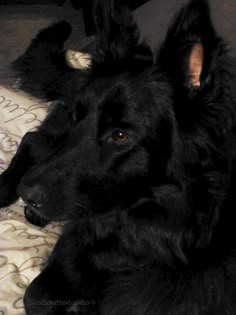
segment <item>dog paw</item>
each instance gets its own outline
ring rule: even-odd
[[[12,179],[10,179],[10,175],[9,177],[6,173],[4,173],[0,175],[0,208],[3,207],[5,207],[15,202],[18,197],[16,191],[16,185]]]

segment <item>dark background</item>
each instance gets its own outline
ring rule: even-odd
[[[31,40],[39,30],[54,22],[62,19],[70,22],[73,27],[73,34],[66,44],[66,48],[82,50],[93,42],[93,36],[87,36],[85,27],[86,23],[84,19],[84,3],[88,10],[94,0],[9,0],[0,0],[0,83],[7,80],[7,76],[5,70],[6,66],[9,64],[23,52],[29,44]],[[154,48],[163,38],[171,19],[177,11],[188,0],[150,0],[144,4],[140,6],[134,11],[134,15],[141,29],[142,36]],[[212,14],[214,22],[219,33],[225,37],[231,48],[230,53],[232,57],[232,67],[236,69],[236,0],[209,0],[212,10]],[[135,3],[136,0],[123,0],[130,2],[134,7],[139,5],[147,0],[137,0],[140,3]],[[18,2],[24,2],[29,4],[15,4]],[[34,2],[42,4],[33,4]]]

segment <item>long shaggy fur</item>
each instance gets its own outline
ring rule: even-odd
[[[192,0],[177,14],[158,52],[154,56],[148,47],[139,40],[139,32],[129,10],[117,1],[97,0],[94,11],[95,23],[97,28],[96,47],[92,67],[85,71],[70,69],[65,62],[63,44],[70,32],[70,26],[65,22],[58,23],[39,33],[25,53],[13,65],[14,70],[20,75],[23,89],[44,99],[55,100],[54,108],[37,131],[26,135],[9,167],[0,177],[0,205],[5,206],[21,196],[27,205],[25,213],[28,220],[42,226],[53,219],[66,221],[64,229],[44,270],[27,288],[24,300],[27,314],[32,315],[80,314],[113,315],[217,315],[236,314],[235,191],[236,186],[233,131],[235,123],[235,107],[232,97],[226,46],[215,30],[211,20],[208,3],[204,0]]]

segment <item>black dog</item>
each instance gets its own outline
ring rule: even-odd
[[[21,75],[22,88],[42,98],[56,100],[55,106],[38,131],[26,134],[8,169],[1,175],[0,198],[2,206],[13,202],[18,196],[22,197],[27,205],[26,212],[27,219],[42,225],[51,220],[63,220],[68,221],[44,270],[29,286],[25,295],[25,305],[28,315],[64,314],[139,315],[212,315],[236,314],[236,237],[235,168],[232,155],[233,147],[234,105],[229,87],[231,78],[228,74],[225,45],[213,28],[207,3],[203,0],[193,0],[179,13],[158,53],[153,58],[149,49],[139,42],[139,33],[128,9],[118,5],[117,1],[101,0],[96,3],[95,18],[97,30],[96,48],[91,69],[84,71],[69,69],[64,58],[63,43],[70,34],[70,28],[65,21],[40,32],[27,51],[13,66]]]

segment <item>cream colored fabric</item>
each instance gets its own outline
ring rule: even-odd
[[[82,53],[78,51],[71,50],[67,50],[66,55],[67,64],[72,68],[77,69],[89,69],[92,63],[92,57],[91,55],[86,53]]]
[[[25,94],[17,92],[13,89],[9,89],[0,86],[0,149],[2,153],[1,156],[5,164],[8,164],[11,159],[13,154],[16,150],[19,142],[23,135],[28,131],[33,129],[41,123],[45,116],[47,111],[47,105],[44,103],[30,97]]]
[[[19,201],[5,209],[0,209],[0,315],[24,315],[23,298],[25,290],[28,285],[39,273],[41,268],[52,249],[58,237],[60,225],[52,224],[43,229],[38,228],[26,222],[23,212],[23,203]],[[33,129],[39,125],[44,118],[47,112],[48,106],[44,103],[32,98],[27,95],[6,87],[0,86],[0,173],[6,168],[15,152],[23,135],[28,131]]]

